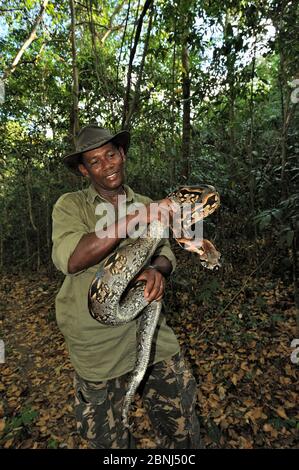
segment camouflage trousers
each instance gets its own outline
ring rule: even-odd
[[[159,362],[149,367],[145,376],[137,391],[142,397],[144,406],[147,412],[155,434],[157,448],[164,449],[198,449],[200,445],[199,421],[195,409],[197,385],[192,373],[186,365],[183,355],[179,353],[168,360]],[[77,425],[77,429],[83,438],[88,440],[92,448],[117,449],[135,448],[135,440],[131,433],[122,425],[121,416],[122,403],[126,392],[129,374],[106,381],[96,383],[84,380],[75,373],[74,381],[75,393],[75,409]]]

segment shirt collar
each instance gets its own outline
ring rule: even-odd
[[[97,197],[100,201],[107,202],[96,190],[92,184],[88,187],[87,194],[88,201],[91,203],[95,203],[94,202]],[[123,185],[126,193],[126,201],[129,202],[133,201],[135,197],[135,193],[134,192],[128,185],[125,184]]]

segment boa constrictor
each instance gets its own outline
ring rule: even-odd
[[[157,246],[165,233],[165,226],[160,220],[155,220],[147,226],[147,234],[127,245],[118,249],[107,258],[103,266],[97,272],[90,286],[88,296],[89,309],[93,318],[106,325],[116,326],[132,321],[137,317],[138,324],[137,353],[135,366],[130,378],[126,395],[123,403],[122,414],[123,424],[128,428],[128,411],[137,389],[145,374],[149,361],[153,336],[157,325],[161,309],[161,302],[154,301],[149,304],[144,297],[144,282],[139,282],[132,286],[131,282],[149,263],[156,250]],[[182,238],[174,238],[185,249],[198,254],[201,264],[208,269],[219,268],[220,254],[210,241],[204,239],[194,240],[188,236],[188,230],[197,222],[214,212],[220,206],[220,196],[213,186],[206,185],[182,187],[166,196],[175,204],[179,204],[181,209],[185,203],[191,204],[191,218],[184,222],[184,232],[187,236]]]

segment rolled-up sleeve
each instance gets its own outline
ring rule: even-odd
[[[59,198],[53,208],[52,217],[53,226],[52,231],[52,240],[53,244],[52,251],[52,259],[54,264],[58,270],[62,271],[65,275],[69,275],[68,268],[68,263],[69,259],[83,235],[89,233],[88,227],[84,222],[80,210],[80,205],[73,199],[71,194],[65,194]]]

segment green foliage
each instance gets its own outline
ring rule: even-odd
[[[203,284],[199,292],[195,293],[196,299],[198,301],[203,303],[204,304],[208,305],[212,300],[216,298],[216,294],[221,290],[221,286],[219,282],[216,278],[209,279],[209,280]]]
[[[47,447],[49,449],[57,449],[59,445],[59,444],[55,438],[51,438],[48,440]]]
[[[140,84],[139,98],[131,120],[132,142],[127,161],[127,180],[137,191],[159,199],[179,185],[187,182],[183,179],[182,143],[183,104],[181,46],[186,43],[189,51],[191,116],[190,123],[190,165],[189,185],[201,181],[216,185],[222,196],[222,214],[237,214],[244,220],[242,232],[235,236],[251,238],[256,235],[251,220],[262,237],[271,237],[275,244],[290,246],[297,228],[294,219],[297,209],[298,161],[298,108],[290,100],[291,84],[298,70],[298,44],[295,40],[296,22],[296,2],[283,3],[271,0],[257,3],[248,0],[217,2],[201,0],[160,0],[154,3],[154,18]],[[87,183],[68,174],[60,161],[71,145],[70,120],[72,105],[72,56],[69,1],[49,2],[35,39],[26,50],[14,72],[7,75],[5,100],[0,109],[0,182],[1,238],[0,263],[3,268],[37,269],[51,266],[51,212],[53,204],[62,193],[84,187]],[[76,41],[79,78],[79,125],[93,121],[117,131],[121,125],[129,59],[141,6],[137,12],[137,1],[118,8],[119,2],[96,1],[91,3],[76,2]],[[1,58],[0,67],[3,72],[9,69],[16,54],[30,33],[40,7],[39,2],[4,0],[0,31]],[[146,14],[133,66],[132,83],[129,99],[133,99],[141,67],[141,59],[145,44],[149,15]],[[92,27],[96,33],[92,42]]]
[[[33,411],[30,407],[26,407],[16,416],[7,420],[0,442],[4,443],[8,439],[17,434],[21,434],[30,432],[31,425],[32,425],[38,416],[38,412],[34,410]]]
[[[270,228],[275,230],[278,235],[280,243],[288,247],[291,247],[294,239],[295,231],[299,231],[299,222],[297,218],[299,206],[299,194],[293,194],[288,198],[280,202],[276,208],[269,209],[262,211],[253,219],[258,228],[261,232]]]

